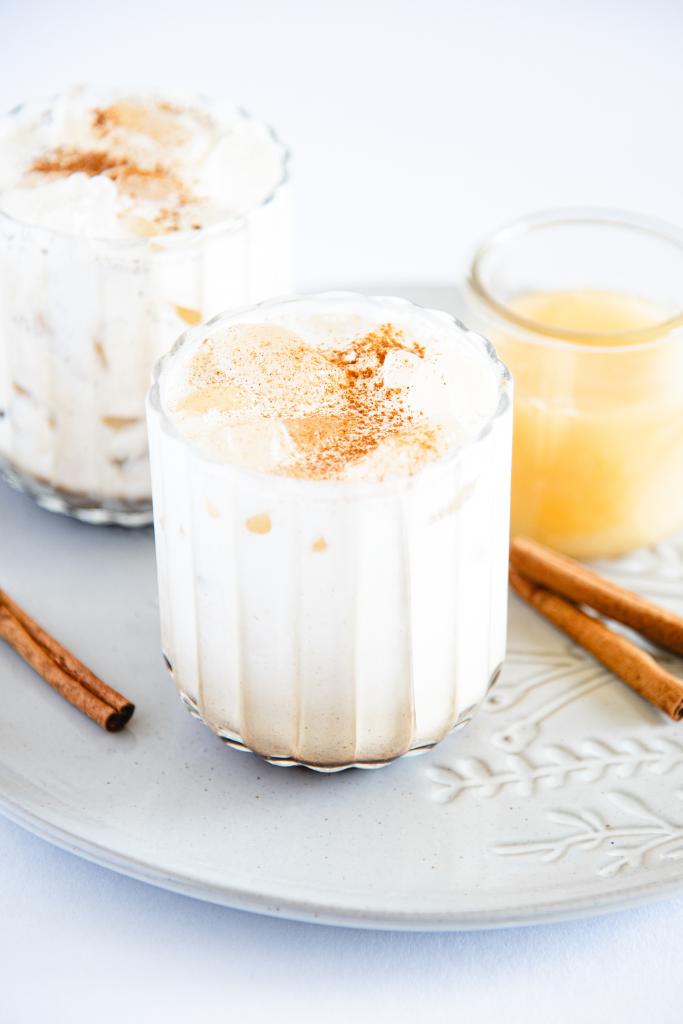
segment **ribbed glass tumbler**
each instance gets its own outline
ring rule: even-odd
[[[497,407],[477,438],[411,477],[387,478],[383,482],[299,479],[256,472],[210,459],[178,433],[163,406],[164,369],[201,329],[190,330],[157,368],[148,406],[163,652],[182,698],[191,710],[230,745],[250,750],[276,764],[301,765],[322,771],[381,766],[405,754],[429,748],[470,717],[499,671],[505,652],[511,432],[511,380],[489,343],[442,313],[423,311],[425,317],[449,323],[455,339],[489,364],[497,386]],[[203,335],[239,317],[231,313],[202,328]],[[400,312],[404,301],[381,299]]]
[[[253,210],[195,231],[179,231],[157,236],[102,239],[70,234],[19,221],[0,210],[0,473],[46,508],[92,522],[137,525],[151,522],[151,492],[144,406],[152,366],[169,349],[185,324],[198,322],[224,309],[285,292],[291,288],[293,241],[287,150],[274,139],[273,144],[280,147],[281,175],[271,194]],[[3,133],[25,114],[23,107],[0,119],[0,153]],[[270,128],[255,122],[255,130],[270,136]]]

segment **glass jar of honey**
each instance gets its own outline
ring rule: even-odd
[[[515,377],[512,507],[512,529],[578,558],[609,557],[656,542],[683,527],[683,233],[674,227],[636,215],[610,211],[562,210],[529,216],[496,233],[474,254],[466,281],[471,322],[490,339]]]

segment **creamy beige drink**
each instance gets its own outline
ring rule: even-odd
[[[481,701],[504,656],[505,637],[511,413],[509,376],[486,343],[448,316],[395,299],[334,293],[266,304],[224,316],[188,332],[159,367],[148,405],[163,644],[176,684],[189,707],[230,744],[250,749],[277,763],[298,763],[329,771],[353,765],[376,766],[436,743]]]
[[[152,516],[144,405],[151,367],[187,324],[196,323],[224,308],[252,302],[291,288],[291,217],[286,152],[268,128],[227,104],[147,95],[101,94],[77,89],[50,102],[20,108],[0,120],[0,461],[5,474],[49,507],[95,521],[144,522]]]

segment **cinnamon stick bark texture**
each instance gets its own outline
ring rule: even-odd
[[[683,717],[683,682],[661,667],[649,654],[627,639],[611,630],[601,622],[585,613],[565,599],[536,584],[522,575],[511,564],[509,576],[511,585],[516,593],[583,647],[642,696],[665,712],[677,722]]]
[[[579,563],[527,538],[515,538],[511,544],[510,562],[522,575],[536,583],[579,604],[585,604],[607,617],[628,626],[660,646],[683,655],[683,618],[602,577]]]
[[[0,589],[0,636],[51,686],[69,702],[107,731],[116,732],[123,728],[130,719],[135,709],[133,704],[124,696],[106,684],[40,626],[4,592]]]

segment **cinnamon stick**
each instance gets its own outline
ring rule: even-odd
[[[579,604],[587,605],[606,617],[628,626],[657,644],[679,654],[683,654],[683,618],[600,576],[583,565],[536,542],[525,538],[514,538],[510,551],[510,562],[522,575],[538,584]]]
[[[40,626],[4,592],[0,590],[0,635],[41,677],[70,703],[84,713],[104,729],[111,732],[118,731],[124,727],[134,713],[134,706],[128,699],[106,684]]]
[[[124,712],[130,705],[129,700],[98,677],[86,666],[47,632],[4,591],[0,590],[0,606],[6,607],[36,642],[43,647],[59,666],[76,681],[117,711]]]
[[[624,637],[611,630],[597,619],[583,612],[568,601],[522,575],[512,564],[509,571],[510,584],[517,594],[534,607],[550,621],[578,643],[637,692],[678,722],[683,716],[683,682],[664,669],[646,652]]]

